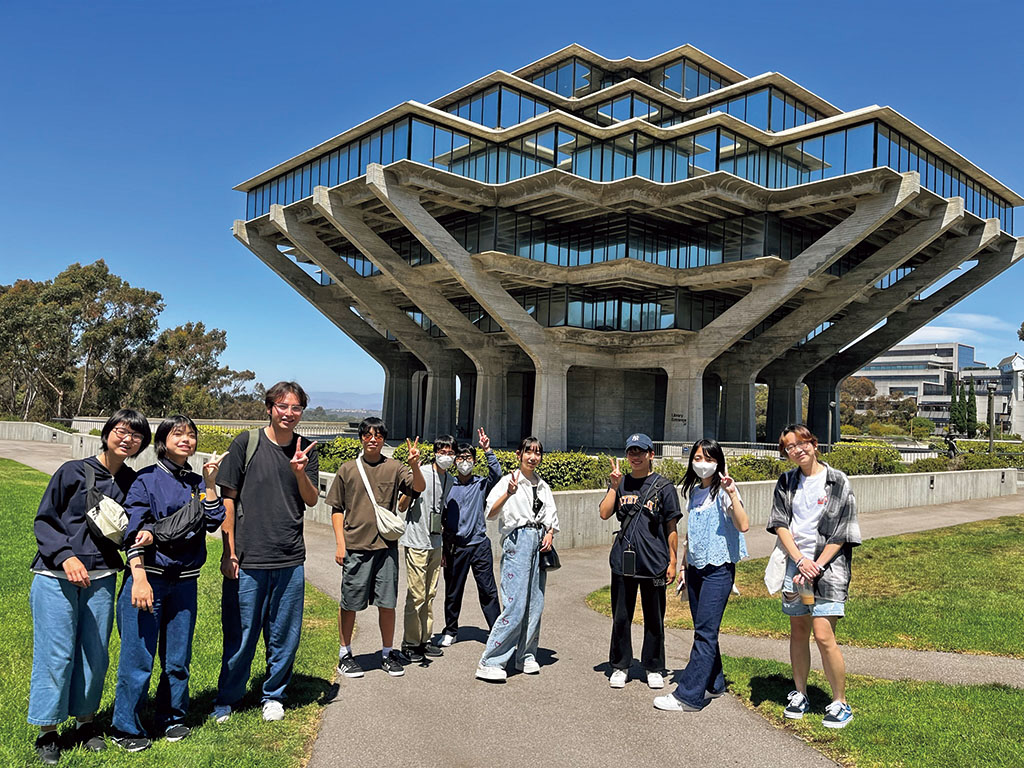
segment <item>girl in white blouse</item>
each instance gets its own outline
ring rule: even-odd
[[[539,674],[540,666],[536,658],[544,596],[546,573],[540,569],[540,553],[551,549],[558,524],[554,498],[549,485],[535,472],[543,456],[542,443],[535,437],[523,438],[517,452],[520,462],[520,469],[503,477],[487,497],[486,506],[487,519],[492,519],[500,515],[499,526],[502,547],[501,570],[502,612],[492,628],[476,673],[477,678],[490,681],[506,680],[506,666],[515,653],[517,667],[527,674]]]

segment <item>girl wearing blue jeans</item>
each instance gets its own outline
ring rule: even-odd
[[[743,533],[749,529],[749,521],[734,481],[727,473],[725,455],[715,440],[701,439],[692,446],[681,490],[688,503],[687,545],[685,567],[680,570],[680,582],[685,582],[694,629],[694,638],[688,664],[674,693],[654,699],[654,707],[668,711],[698,711],[726,691],[718,639],[720,624],[735,578],[735,563],[748,554]]]
[[[66,462],[54,473],[40,502],[33,527],[39,548],[31,566],[34,576],[29,593],[33,623],[33,660],[27,721],[42,729],[35,745],[40,760],[47,765],[57,765],[61,751],[57,727],[73,715],[79,723],[71,742],[97,752],[106,748],[102,735],[93,728],[93,717],[99,705],[108,664],[108,644],[113,622],[117,574],[124,567],[117,544],[90,526],[86,514],[104,496],[121,505],[137,473],[124,464],[150,444],[150,428],[144,416],[133,410],[119,409],[101,429],[101,450],[98,456]]]
[[[538,649],[541,614],[543,609],[546,574],[540,567],[540,554],[551,549],[558,522],[554,499],[550,487],[536,472],[543,455],[542,444],[536,437],[529,437],[522,440],[517,452],[520,462],[519,470],[502,478],[488,495],[485,507],[488,520],[500,516],[499,529],[502,547],[501,568],[501,588],[502,610],[491,630],[476,673],[478,680],[501,681],[506,679],[506,666],[516,655],[518,667],[526,674],[537,674],[541,670],[536,655]]]

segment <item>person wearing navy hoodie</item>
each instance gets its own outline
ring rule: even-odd
[[[90,496],[104,495],[121,505],[137,473],[124,463],[149,445],[151,434],[147,420],[135,410],[119,409],[101,429],[102,450],[98,456],[66,462],[54,473],[40,502],[33,528],[39,546],[31,567],[35,575],[29,592],[33,623],[33,660],[27,721],[42,728],[35,747],[43,764],[56,765],[62,748],[56,728],[73,715],[79,724],[70,742],[96,752],[106,749],[102,735],[94,728],[93,717],[99,705],[109,660],[108,643],[113,621],[117,574],[124,567],[117,544],[92,530],[86,522]]]
[[[133,542],[141,531],[154,541],[144,547],[134,543],[128,548],[128,571],[118,600],[117,617],[121,646],[113,717],[114,743],[132,753],[146,749],[153,744],[141,723],[141,713],[146,701],[154,659],[159,650],[161,673],[156,695],[156,726],[170,743],[187,737],[191,730],[184,724],[189,704],[188,680],[197,610],[197,579],[207,556],[205,534],[216,530],[224,520],[224,505],[217,495],[216,478],[220,460],[216,456],[202,466],[202,476],[192,471],[187,461],[196,452],[199,432],[189,417],[177,414],[164,420],[156,429],[154,441],[158,462],[140,471],[126,498],[129,521],[125,540]]]

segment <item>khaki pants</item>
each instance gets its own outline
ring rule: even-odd
[[[433,601],[436,594],[442,556],[442,549],[422,550],[410,548],[405,548],[407,591],[404,616],[404,646],[420,646],[430,641],[433,627]]]

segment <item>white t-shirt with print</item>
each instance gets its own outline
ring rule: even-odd
[[[802,474],[792,502],[792,517],[790,529],[797,547],[805,557],[813,558],[815,554],[818,523],[827,503],[827,494],[825,488],[827,476],[827,471],[823,466],[819,472],[809,477]]]

